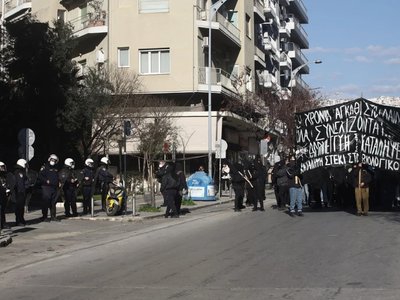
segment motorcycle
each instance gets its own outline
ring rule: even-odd
[[[117,181],[112,181],[114,182],[109,183],[109,189],[106,200],[106,212],[108,216],[114,216],[122,213],[126,206],[127,194],[126,190],[121,183]]]

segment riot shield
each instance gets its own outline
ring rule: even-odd
[[[29,169],[28,168],[27,175],[27,176],[29,183],[31,187],[35,186],[36,182],[37,182],[38,174],[36,171]]]
[[[83,186],[82,184],[84,180],[84,170],[73,170],[75,180],[76,180],[79,185],[76,190],[77,195],[79,195],[81,191]]]

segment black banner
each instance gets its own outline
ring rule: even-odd
[[[400,108],[380,105],[362,98],[350,102],[296,114],[296,157],[302,173],[319,167],[352,165],[362,161],[374,168],[395,171],[400,171]]]

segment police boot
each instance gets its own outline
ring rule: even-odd
[[[60,222],[62,221],[59,219],[54,215],[51,216],[51,221]]]

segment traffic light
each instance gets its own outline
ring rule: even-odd
[[[126,136],[132,135],[131,134],[131,125],[130,121],[124,121],[124,131]]]

